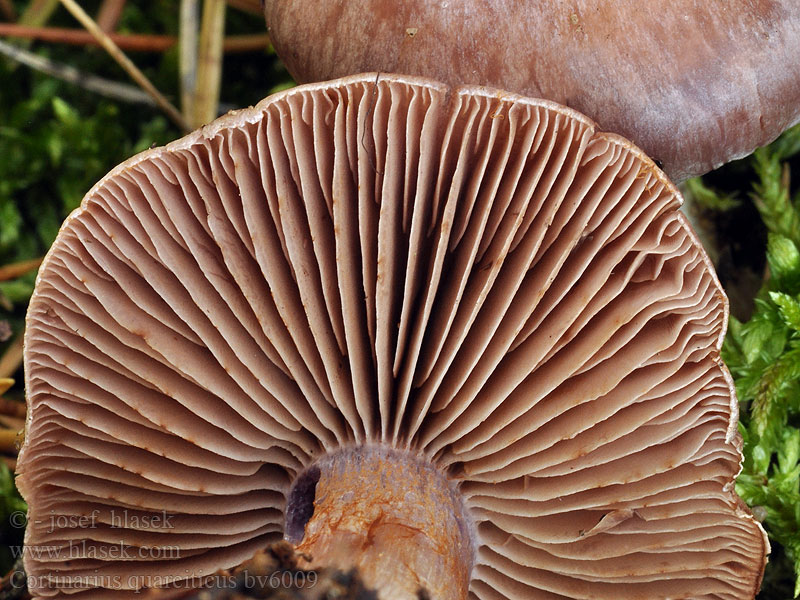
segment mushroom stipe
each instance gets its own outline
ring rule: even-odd
[[[134,598],[142,588],[201,586],[283,538],[293,542],[312,567],[357,568],[364,584],[385,599],[415,598],[420,588],[440,599],[748,599],[758,591],[768,545],[764,532],[732,489],[741,459],[734,389],[718,353],[727,321],[727,302],[703,250],[678,210],[681,196],[654,163],[622,137],[598,131],[592,120],[557,104],[478,87],[452,88],[420,78],[372,73],[293,89],[223,118],[164,148],[151,149],[120,165],[94,187],[64,225],[40,272],[26,322],[25,359],[29,411],[17,482],[29,505],[25,566],[35,598]]]

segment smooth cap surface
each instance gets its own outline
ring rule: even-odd
[[[271,40],[294,77],[301,82],[319,81],[372,70],[428,76],[453,85],[471,84],[488,85],[529,96],[549,99],[579,110],[596,121],[602,129],[625,135],[659,162],[674,181],[701,174],[767,143],[800,118],[800,16],[797,0],[677,0],[655,3],[638,0],[513,0],[415,1],[391,3],[380,0],[349,0],[345,2],[319,2],[315,0],[266,0],[265,13]]]

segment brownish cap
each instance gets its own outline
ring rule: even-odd
[[[529,96],[547,98],[579,110],[594,119],[603,129],[623,134],[664,165],[665,171],[676,181],[706,172],[769,142],[800,118],[800,15],[796,0],[749,0],[745,2],[680,0],[654,4],[640,0],[577,0],[567,3],[557,0],[433,1],[386,2],[382,0],[349,0],[345,2],[320,2],[316,0],[266,0],[265,13],[272,42],[294,77],[300,82],[319,81],[367,71],[381,71],[428,76],[453,85],[469,84],[490,85]]]
[[[366,586],[379,589],[383,599],[415,598],[420,585],[442,599],[515,599],[754,598],[768,547],[763,531],[732,490],[741,460],[733,386],[718,355],[727,316],[726,300],[702,250],[678,210],[681,196],[642,152],[571,109],[490,89],[446,86],[418,78],[369,74],[289,90],[220,120],[164,148],[150,150],[119,166],[93,188],[63,227],[40,272],[27,320],[25,358],[29,411],[18,481],[30,508],[25,563],[36,598],[133,598],[140,587],[204,585],[216,570],[236,565],[283,536],[298,543],[312,566],[360,567]]]

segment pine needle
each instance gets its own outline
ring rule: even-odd
[[[102,31],[90,16],[73,0],[59,0],[80,23],[97,39],[100,44],[109,54],[129,75],[134,81],[154,99],[156,103],[175,124],[187,133],[191,129],[181,114],[155,87],[147,78],[109,37],[106,33]]]

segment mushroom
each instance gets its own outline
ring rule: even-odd
[[[170,145],[144,152],[110,171],[67,220],[40,271],[27,319],[25,358],[29,411],[17,482],[30,508],[25,566],[35,598],[131,598],[144,587],[205,585],[215,572],[239,564],[282,537],[296,543],[310,567],[356,568],[381,599],[414,599],[421,588],[436,599],[606,598],[752,599],[760,583],[768,544],[763,531],[732,489],[741,461],[734,388],[718,354],[727,318],[727,302],[706,256],[678,209],[681,195],[638,148],[567,107],[481,87],[452,88],[422,78],[368,74],[288,90],[219,120]]]
[[[346,2],[322,2],[303,0],[265,0],[265,13],[271,40],[293,76],[300,82],[318,81],[366,71],[382,71],[427,76],[453,85],[468,84],[490,85],[530,96],[550,99],[584,112],[606,130],[623,134],[664,165],[665,171],[676,181],[702,174],[769,142],[800,118],[800,16],[796,0],[746,2],[675,0],[657,7],[639,0],[577,0],[567,3],[556,0],[518,0],[386,3],[381,0],[350,0]]]

